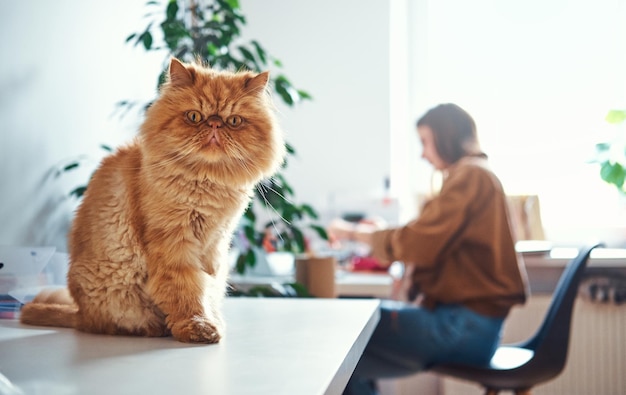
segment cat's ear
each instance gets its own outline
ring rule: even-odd
[[[269,71],[265,71],[257,75],[246,80],[245,85],[245,89],[252,91],[256,90],[261,91],[265,89],[269,80]]]
[[[169,72],[169,76],[170,84],[175,87],[181,87],[188,86],[193,84],[194,78],[194,71],[188,68],[180,61],[176,58],[172,57],[170,61]]]

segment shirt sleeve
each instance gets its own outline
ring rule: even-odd
[[[372,235],[372,255],[382,261],[401,261],[408,264],[412,264],[425,269],[433,265],[438,261],[438,257],[461,235],[467,221],[471,220],[471,209],[473,204],[491,194],[487,191],[489,184],[482,171],[470,168],[451,174],[444,184],[438,196],[432,199],[423,209],[419,217],[402,227],[379,231]]]

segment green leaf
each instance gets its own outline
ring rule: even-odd
[[[257,235],[255,230],[253,226],[247,225],[243,227],[243,230],[245,235],[248,240],[255,240]]]
[[[74,196],[78,198],[81,198],[84,194],[87,188],[86,186],[80,186],[82,187],[78,187],[71,191],[69,195],[72,196]]]
[[[255,67],[253,69],[258,72],[260,72],[261,71],[254,56],[251,51],[246,48],[242,46],[239,46],[238,48],[240,52],[241,52],[245,59],[252,63]]]
[[[230,7],[230,8],[234,10],[234,9],[238,9],[240,8],[239,1],[237,0],[226,0],[226,2]]]
[[[282,195],[285,197],[292,196],[292,198],[295,194],[294,190],[293,190],[292,186],[285,181],[282,186],[283,187],[283,191]]]
[[[166,19],[170,21],[176,19],[176,16],[178,12],[179,8],[176,0],[170,0],[166,10]]]
[[[63,169],[64,172],[66,172],[68,171],[76,168],[79,167],[79,163],[77,162],[73,162],[73,163],[66,165]]]
[[[250,204],[244,213],[244,217],[248,219],[251,223],[255,223],[256,221],[256,216],[253,210],[252,204]]]
[[[604,119],[608,122],[612,124],[618,124],[625,121],[626,119],[626,110],[610,110]]]
[[[207,45],[207,53],[212,57],[217,56],[219,52],[217,47],[216,47],[214,43],[210,42]]]
[[[261,62],[264,66],[268,64],[267,63],[266,52],[258,42],[252,39],[251,43],[255,48],[257,54]]]
[[[303,234],[298,228],[294,227],[291,228],[291,229],[293,236],[295,242],[297,247],[297,250],[292,252],[298,253],[301,253],[306,251],[306,245],[305,240]]]
[[[292,86],[285,76],[279,75],[275,80],[275,89],[276,91],[287,105],[292,106],[300,100],[299,94]]]
[[[613,184],[621,189],[624,185],[624,182],[626,178],[626,170],[621,164],[617,163],[613,163],[606,161],[608,162],[603,163],[600,171],[602,179],[608,183]]]
[[[134,33],[130,35],[126,38],[125,42],[127,43],[133,39],[133,38],[138,34]]]
[[[321,226],[317,225],[310,225],[309,227],[315,231],[322,239],[327,240],[329,239],[328,234],[325,228]]]
[[[303,204],[301,207],[301,210],[305,213],[311,218],[316,219],[318,219],[318,215],[315,209],[311,206],[307,204]]]
[[[245,257],[245,261],[248,266],[253,267],[256,265],[256,255],[252,249],[249,249],[246,254]]]
[[[143,43],[144,47],[146,50],[150,50],[152,46],[153,40],[152,36],[150,32],[146,31],[140,36],[141,42]]]
[[[302,90],[297,90],[298,93],[301,99],[313,100],[311,99],[313,99],[311,95],[307,92]]]
[[[165,68],[159,75],[157,85],[159,87],[164,84],[167,80],[167,71]]]
[[[248,296],[267,297],[275,297],[282,296],[270,286],[266,285],[258,285],[250,288],[247,293]]]
[[[597,143],[596,146],[596,151],[599,152],[605,152],[610,150],[612,144],[605,142],[601,143]]]
[[[246,269],[246,255],[244,254],[239,254],[236,261],[235,267],[236,271],[240,274],[244,274]]]
[[[281,232],[278,236],[281,242],[281,244],[278,249],[281,251],[285,251],[294,252],[294,247],[292,241],[293,241],[290,234],[289,234],[285,231],[286,232]]]
[[[294,206],[290,204],[285,203],[280,209],[282,216],[287,223],[292,223],[294,219],[294,217],[298,216],[298,212]]]
[[[283,284],[285,287],[290,286],[288,287],[292,287],[295,292],[297,297],[307,297],[305,298],[311,297],[311,295],[308,290],[303,284],[296,282],[292,283],[287,283]]]
[[[285,143],[285,146],[288,154],[293,155],[297,154],[296,153],[295,149],[291,144],[287,143]]]
[[[179,49],[184,49],[186,47],[180,48],[180,43],[182,39],[186,37],[190,37],[190,32],[186,28],[183,22],[178,20],[169,20],[161,23],[161,28],[163,32],[164,39],[168,47],[173,54],[175,52]]]

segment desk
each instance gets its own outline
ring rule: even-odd
[[[569,248],[555,247],[548,252],[539,254],[523,254],[524,261],[532,294],[551,294],[555,287],[566,265],[578,254],[578,248]],[[586,275],[603,274],[611,275],[617,273],[621,273],[621,275],[626,275],[626,249],[602,248],[596,248],[591,252],[586,271]]]
[[[336,289],[337,295],[347,297],[371,297],[385,299],[389,299],[392,293],[394,278],[389,274],[385,272],[360,272],[338,271],[336,275]]]
[[[385,272],[353,272],[342,270],[338,270],[335,277],[335,286],[337,296],[344,297],[358,297],[389,298],[391,294],[393,282],[392,276]],[[234,274],[230,276],[230,282],[239,289],[245,291],[254,286],[262,286],[272,284],[282,284],[295,282],[294,274],[269,276],[245,275]]]
[[[268,394],[303,395],[341,394],[379,318],[378,300],[301,299],[291,298],[232,298],[225,300],[226,337],[217,345],[193,345],[181,343],[171,338],[143,338],[87,334],[70,329],[25,326],[14,320],[0,320],[0,372],[27,395],[34,394],[58,395],[141,394],[162,395],[179,394],[191,395],[198,394],[232,395]]]
[[[550,251],[539,253],[526,253],[522,254],[527,272],[532,293],[551,293],[559,279],[565,266],[578,252],[578,248],[568,248],[556,247]],[[338,270],[335,277],[336,294],[341,297],[358,297],[389,298],[393,289],[393,277],[385,272],[353,272],[342,270]],[[620,273],[626,276],[626,249],[597,248],[592,251],[587,270],[589,274],[604,273],[608,271]],[[272,276],[238,275],[231,275],[231,283],[244,290],[256,285],[266,285],[274,283],[282,284],[295,281],[293,274]]]

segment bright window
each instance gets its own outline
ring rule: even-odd
[[[556,241],[577,242],[598,237],[612,243],[626,243],[626,199],[620,198],[615,189],[600,181],[598,166],[587,163],[594,151],[594,144],[613,130],[603,121],[608,109],[626,107],[626,2],[622,0],[546,0],[513,1],[483,0],[423,0],[400,3],[404,10],[390,13],[399,27],[392,34],[392,61],[407,57],[409,66],[406,72],[392,63],[396,73],[392,81],[392,97],[408,97],[411,109],[394,114],[413,125],[417,117],[438,102],[456,102],[475,117],[484,150],[489,154],[492,165],[510,194],[539,194],[547,237]],[[428,186],[417,162],[419,151],[405,158],[404,165],[412,169],[416,183],[413,189],[402,193],[422,193]],[[396,147],[416,138],[414,129],[395,128]],[[396,179],[407,179],[396,163]],[[404,88],[397,75],[404,76]],[[405,42],[398,37],[409,37]]]

